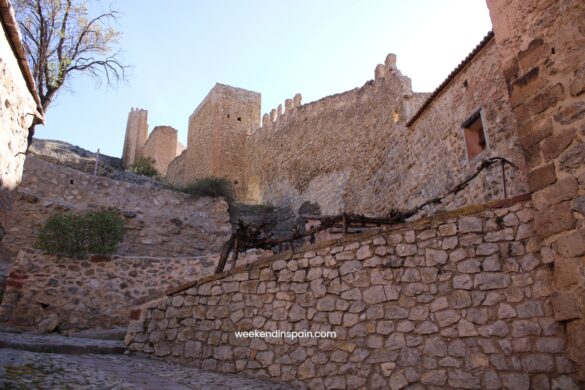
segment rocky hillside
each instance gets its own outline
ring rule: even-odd
[[[93,173],[95,169],[96,153],[90,151],[63,141],[53,140],[45,140],[35,138],[29,152],[30,154],[39,158],[56,164],[65,166],[88,173]],[[105,176],[117,180],[126,181],[138,184],[149,183],[156,186],[162,184],[156,180],[148,177],[128,172],[123,169],[121,159],[116,157],[100,154],[99,157],[99,164],[97,172],[98,176]]]

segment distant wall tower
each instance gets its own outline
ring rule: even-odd
[[[147,119],[148,115],[148,111],[143,109],[132,108],[128,116],[123,153],[122,159],[124,167],[126,168],[134,164],[138,158],[143,157],[143,151],[148,135],[148,124]]]

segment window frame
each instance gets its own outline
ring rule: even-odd
[[[488,130],[487,123],[483,114],[483,107],[478,107],[461,125],[461,131],[463,136],[463,140],[465,149],[465,154],[467,162],[472,162],[476,160],[481,156],[485,154],[490,148],[490,143],[487,130]],[[485,147],[481,151],[471,158],[470,157],[469,149],[468,144],[468,138],[466,130],[468,131],[473,130],[469,128],[479,119],[481,121],[482,131],[485,142]]]

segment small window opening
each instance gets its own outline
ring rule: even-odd
[[[241,117],[237,117],[237,121],[241,121]]]
[[[463,86],[466,88],[468,88],[468,84],[469,85],[467,80],[466,79],[463,83]]]
[[[234,180],[234,184],[237,185],[238,184],[238,180]]]
[[[227,118],[230,118],[230,114],[227,114]]]
[[[472,160],[479,154],[486,149],[487,145],[485,133],[482,122],[481,111],[477,111],[467,120],[463,124],[464,134],[466,145],[468,160]]]
[[[73,185],[74,184],[74,180],[72,179],[70,179],[70,184]]]

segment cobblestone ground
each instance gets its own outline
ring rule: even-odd
[[[231,375],[212,372],[134,356],[116,355],[71,355],[48,353],[39,353],[9,349],[0,349],[0,389],[100,389],[178,390],[187,389],[291,389],[288,386]]]

